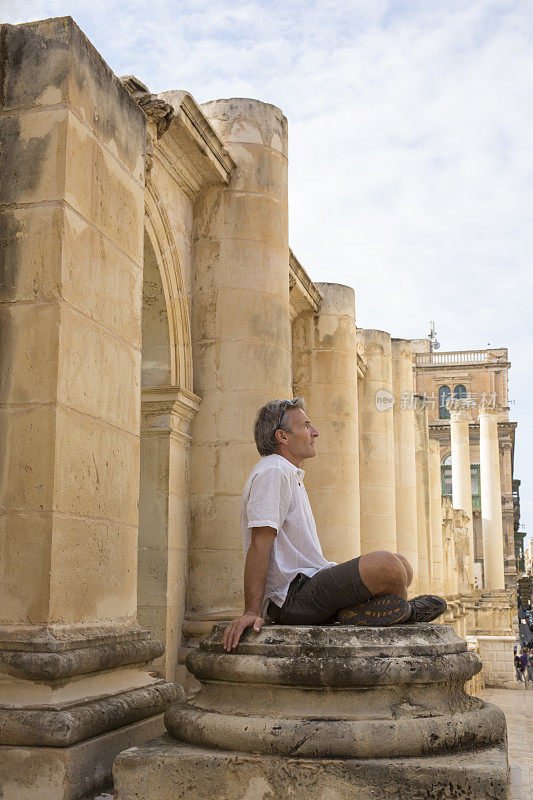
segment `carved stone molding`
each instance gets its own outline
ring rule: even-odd
[[[290,315],[291,323],[300,313],[316,313],[319,309],[322,301],[322,297],[319,291],[309,276],[292,251],[293,250],[289,250],[289,293]]]
[[[191,440],[190,431],[190,425],[199,407],[201,398],[188,390],[175,386],[165,386],[161,387],[146,387],[141,391],[142,435],[157,435],[168,434],[189,444]]]
[[[151,124],[155,125],[158,140],[162,136],[169,127],[174,115],[174,110],[171,105],[150,92],[147,86],[133,75],[129,75],[120,77],[122,83],[143,111]]]

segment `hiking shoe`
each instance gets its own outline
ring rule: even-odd
[[[407,602],[412,610],[411,614],[406,621],[408,624],[420,622],[430,622],[440,616],[446,611],[447,607],[446,601],[441,597],[430,595],[420,595]]]
[[[380,595],[372,598],[366,602],[342,609],[338,613],[338,621],[344,625],[349,625],[375,627],[384,627],[404,622],[412,614],[409,602],[399,595]]]

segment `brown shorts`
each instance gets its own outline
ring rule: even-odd
[[[270,600],[267,611],[268,616],[275,624],[302,625],[318,625],[333,621],[340,609],[367,601],[372,595],[360,577],[359,568],[359,556],[346,562],[320,570],[310,578],[299,573],[290,584],[286,599],[281,609]]]

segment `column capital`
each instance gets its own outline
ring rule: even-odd
[[[141,400],[143,413],[177,413],[191,421],[199,408],[201,398],[193,393],[181,387],[169,385],[158,387],[145,387],[141,389]]]
[[[185,440],[187,444],[191,441],[190,430],[190,425],[200,405],[201,398],[193,393],[178,386],[163,386],[161,387],[146,387],[141,390],[141,405],[143,434],[149,433],[153,434],[171,433]]]
[[[450,409],[450,423],[464,421],[470,422],[470,415],[468,407],[460,407],[456,408]]]
[[[498,416],[501,412],[501,408],[494,406],[489,403],[481,403],[478,407],[478,412],[479,416],[494,417]]]

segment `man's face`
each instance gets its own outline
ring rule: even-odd
[[[289,415],[291,432],[286,432],[286,444],[288,452],[296,461],[299,461],[316,456],[315,442],[319,434],[318,430],[313,426],[305,412],[301,408],[289,409]]]

